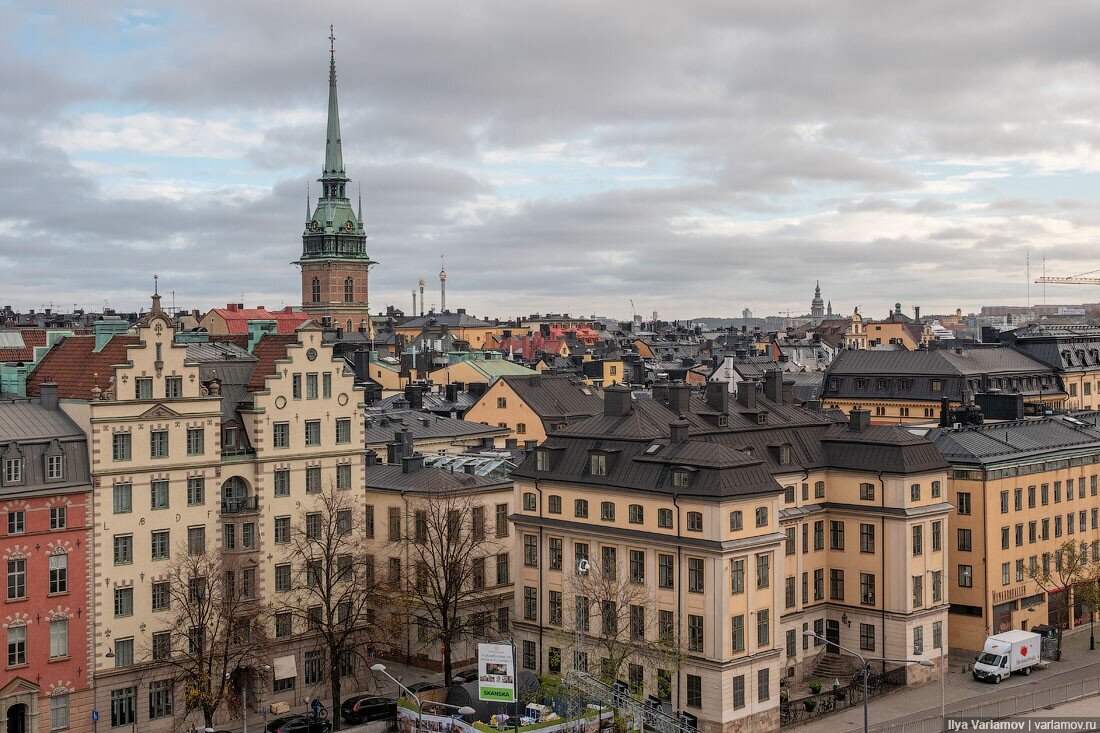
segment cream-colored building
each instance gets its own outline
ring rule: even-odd
[[[1064,588],[1058,568],[1067,542],[1092,562],[1100,559],[1100,502],[1097,498],[1100,469],[1100,430],[1096,412],[1031,420],[1014,420],[956,429],[937,429],[929,435],[951,466],[947,497],[954,507],[951,518],[951,586],[950,647],[973,651],[980,650],[984,637],[1011,629],[1027,629],[1040,623],[1070,628],[1088,621],[1092,610],[1073,597],[1073,588]],[[1034,568],[1048,568],[1050,577],[1044,585],[1036,582]]]
[[[496,380],[465,415],[466,420],[507,429],[519,441],[543,441],[551,431],[599,413],[601,409],[600,391],[583,383],[578,377],[532,374],[522,376],[505,376]]]
[[[164,642],[172,614],[168,606],[168,571],[178,554],[219,550],[245,596],[254,596],[259,604],[278,592],[294,559],[289,553],[288,528],[301,522],[318,492],[331,485],[352,491],[358,505],[363,503],[363,403],[352,374],[322,341],[322,330],[309,321],[292,334],[267,334],[248,352],[232,345],[208,342],[201,336],[176,335],[156,296],[151,313],[138,324],[134,335],[78,337],[64,341],[41,362],[27,384],[34,390],[41,381],[57,381],[62,408],[88,433],[94,494],[94,641],[97,706],[110,724],[137,724],[141,730],[174,730],[183,705],[182,692],[166,685],[168,673],[151,662],[151,649]],[[301,629],[277,626],[274,618],[260,618],[276,644],[269,664],[282,671],[295,670],[294,679],[270,680],[250,695],[254,708],[278,700],[296,705],[321,693],[327,665],[317,663],[317,641]]]
[[[655,694],[672,708],[698,716],[702,731],[775,730],[779,726],[779,679],[806,677],[828,656],[830,669],[848,667],[854,658],[803,635],[808,630],[868,657],[909,658],[941,665],[946,651],[946,533],[945,464],[930,443],[896,428],[870,426],[866,411],[856,411],[851,423],[839,425],[784,400],[781,378],[774,372],[762,393],[746,382],[733,402],[722,384],[710,384],[704,400],[680,384],[656,386],[653,400],[633,400],[625,387],[607,388],[603,413],[555,431],[516,472],[516,626],[522,667],[557,676],[577,667],[598,675],[612,650],[606,639],[629,625],[622,665],[608,672],[627,682],[636,695]],[[608,600],[633,607],[609,635],[600,612]],[[905,669],[909,685],[928,680],[931,670],[913,664]],[[605,597],[593,599],[590,576],[603,580]],[[616,579],[609,591],[605,571]]]

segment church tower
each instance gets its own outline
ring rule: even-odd
[[[815,293],[811,303],[811,318],[821,320],[825,315],[824,302],[821,295],[820,282],[817,281],[815,289]]]
[[[363,224],[360,194],[358,212],[352,209],[346,188],[349,181],[343,164],[337,93],[333,33],[330,25],[330,56],[327,131],[324,167],[319,181],[322,185],[321,195],[311,216],[307,205],[307,219],[302,237],[303,245],[302,255],[296,263],[301,269],[303,311],[322,324],[352,330],[362,328],[371,329],[368,299],[368,283],[369,267],[374,263],[366,253],[366,236]]]

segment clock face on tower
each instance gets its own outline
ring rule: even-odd
[[[349,220],[345,222],[344,228],[346,232],[352,232],[354,227],[353,223]]]

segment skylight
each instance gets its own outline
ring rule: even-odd
[[[649,445],[645,451],[645,455],[652,455],[658,452],[662,448],[661,444],[656,443]]]

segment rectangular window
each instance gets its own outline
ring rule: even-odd
[[[876,601],[876,586],[875,575],[870,573],[860,573],[860,603],[864,605],[874,605]]]
[[[133,686],[120,689],[112,690],[110,694],[111,704],[111,727],[118,727],[132,725],[136,722],[136,707],[137,687]]]
[[[841,569],[830,569],[830,598],[833,600],[844,601],[844,571]]]
[[[133,550],[132,535],[115,535],[113,538],[113,557],[115,565],[131,564],[133,561]]]
[[[151,494],[151,510],[169,509],[169,481],[152,481],[150,486]]]
[[[971,515],[971,494],[968,492],[958,492],[956,504],[957,512],[960,515]]]
[[[916,525],[912,527],[912,550],[914,556],[919,556],[923,554],[923,525]]]
[[[274,583],[276,591],[289,591],[291,588],[291,565],[287,563],[285,564],[279,564],[275,565],[275,581]]]
[[[152,399],[153,395],[153,382],[152,378],[140,377],[134,379],[135,393],[135,399],[140,400],[145,400]]]
[[[195,506],[204,504],[205,500],[205,479],[201,476],[193,476],[187,478],[187,502],[188,506]]]
[[[548,592],[548,608],[549,624],[556,626],[562,625],[563,609],[563,596],[561,591],[554,591],[552,590]]]
[[[756,556],[756,586],[759,590],[770,586],[770,555],[764,554],[760,554]]]
[[[702,704],[702,684],[700,675],[686,674],[686,707],[700,708]]]
[[[524,565],[530,567],[538,567],[538,539],[536,535],[525,534],[523,537],[524,555]]]
[[[664,554],[658,554],[658,588],[669,589],[674,588],[674,579],[675,575],[674,568],[675,556]]]
[[[522,655],[522,664],[525,669],[534,669],[536,666],[537,658],[535,642],[530,640],[523,640]]]
[[[757,647],[767,647],[770,643],[770,610],[766,608],[757,612]]]
[[[7,632],[7,666],[11,667],[24,665],[27,663],[26,652],[26,626],[9,626]]]
[[[336,442],[339,444],[351,443],[351,422],[350,418],[340,418],[336,420]]]
[[[688,614],[688,651],[693,652],[702,652],[704,645],[704,637],[703,616]]]
[[[155,430],[150,432],[150,454],[151,458],[165,458],[169,457],[169,448],[168,431],[164,430]]]
[[[739,594],[745,591],[745,559],[735,559],[731,561],[731,594]]]
[[[51,455],[46,457],[46,480],[61,480],[63,477],[63,456],[59,455]]]
[[[319,420],[307,420],[305,423],[305,446],[317,446],[321,444],[321,425]]]
[[[770,698],[770,669],[764,668],[757,671],[757,680],[758,702],[767,702]]]
[[[860,500],[869,501],[873,501],[875,496],[875,488],[873,483],[860,483],[859,492],[859,496]]]
[[[172,682],[169,680],[158,680],[150,683],[149,688],[149,719],[157,719],[167,717],[173,715],[173,703]]]
[[[133,615],[133,589],[129,587],[125,588],[118,588],[114,589],[114,617],[127,617]]]
[[[68,694],[56,694],[50,696],[50,731],[63,730],[69,728],[70,724],[70,703]]]
[[[275,470],[273,475],[274,481],[274,496],[290,496],[290,470],[280,469],[282,470]]]
[[[510,566],[508,553],[501,553],[496,556],[496,567],[497,585],[507,585],[510,581]]]
[[[960,528],[957,531],[957,549],[960,551],[971,551],[972,547],[972,530],[968,529]]]
[[[170,530],[156,530],[151,532],[151,560],[165,560],[169,559],[169,552]]]
[[[830,549],[837,550],[844,550],[844,545],[845,523],[842,521],[830,521]]]
[[[973,587],[973,569],[971,565],[959,565],[957,575],[959,587]]]
[[[50,622],[50,658],[55,659],[69,657],[68,636],[68,619],[57,619]]]
[[[339,490],[349,490],[352,486],[352,466],[349,464],[341,464],[336,466],[336,488]]]
[[[917,575],[912,577],[912,588],[913,608],[921,608],[924,604],[924,596],[923,585],[924,575]]]
[[[646,556],[644,551],[634,550],[630,550],[629,555],[629,577],[632,583],[645,583],[645,562]],[[560,547],[560,539],[559,542],[559,549]]]
[[[859,629],[860,639],[860,651],[875,651],[875,625],[867,623],[860,623]]]
[[[932,541],[932,551],[935,552],[941,551],[942,547],[942,521],[935,521],[931,523],[932,535],[931,534]]]
[[[934,649],[943,649],[942,626],[942,621],[934,621],[932,627],[932,633],[933,639],[932,644]]]
[[[529,586],[525,586],[523,596],[523,611],[524,619],[533,621],[537,619],[537,610],[538,606],[537,593],[537,589]]]
[[[128,433],[115,433],[112,437],[112,452],[114,461],[126,461],[131,459],[132,452],[131,443],[131,435]]]
[[[314,373],[310,373],[306,375],[306,399],[318,399],[318,374]]]
[[[203,455],[205,442],[204,437],[204,429],[200,427],[198,428],[187,428],[187,455],[192,456]]]
[[[745,650],[745,619],[744,615],[738,615],[731,618],[732,640],[732,650],[734,654]]]
[[[193,526],[188,528],[187,533],[187,545],[189,555],[196,556],[204,554],[206,550],[206,538],[204,526]]]
[[[313,494],[320,493],[322,489],[321,472],[320,467],[312,466],[305,469],[305,484],[306,493]]]
[[[319,684],[324,681],[325,654],[323,650],[307,650],[304,654],[304,676],[306,685],[314,685]],[[314,390],[316,390],[316,375],[309,375],[314,377]]]
[[[601,521],[615,521],[615,504],[612,502],[605,501],[601,503]]]
[[[824,549],[824,520],[814,521],[813,530],[813,546],[815,551]]]
[[[495,508],[495,524],[496,536],[499,538],[509,536],[508,504],[497,504]]]
[[[49,556],[49,594],[53,594],[68,593],[67,581],[68,561],[68,556],[64,554],[58,554]]]
[[[874,524],[860,523],[860,553],[875,553],[875,528]]]
[[[923,627],[921,626],[916,626],[913,630],[913,656],[921,656],[924,652]]]
[[[274,449],[289,448],[290,427],[289,422],[276,422],[272,424],[272,443]]]
[[[688,567],[688,592],[695,593],[704,593],[704,559],[690,557],[687,559]]]
[[[170,582],[166,581],[158,581],[152,583],[151,587],[152,593],[152,611],[156,612],[170,609],[170,595],[171,591]]]

